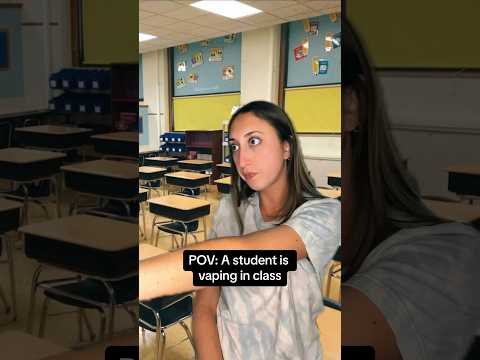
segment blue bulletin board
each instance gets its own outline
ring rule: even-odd
[[[238,92],[240,91],[241,58],[241,35],[240,33],[175,47],[173,51],[173,78],[174,96],[186,96]]]
[[[287,88],[295,87],[334,84],[339,84],[341,81],[341,48],[339,43],[340,39],[341,27],[340,14],[334,15],[324,15],[307,19],[307,23],[303,20],[296,21],[288,23],[288,49]],[[314,57],[318,62],[318,72],[314,75],[314,67],[313,63]],[[302,53],[304,43],[308,43],[308,51],[306,55]],[[296,61],[295,54],[299,55]],[[332,41],[327,41],[327,36]]]

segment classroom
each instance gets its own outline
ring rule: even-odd
[[[229,119],[238,108],[252,101],[263,100],[277,104],[286,111],[292,120],[301,146],[308,171],[322,196],[339,199],[341,193],[340,100],[341,63],[340,24],[340,1],[286,1],[241,1],[262,11],[254,15],[233,19],[191,7],[190,2],[140,1],[139,85],[140,102],[139,153],[141,187],[148,191],[141,206],[140,223],[140,251],[147,255],[152,244],[156,248],[153,254],[203,242],[212,227],[213,219],[220,201],[231,192],[232,160],[228,134]],[[340,359],[340,262],[336,259],[327,264],[323,278],[324,310],[316,320],[325,358]],[[139,338],[140,356],[145,359],[161,352],[168,359],[191,359],[193,344],[186,340],[173,347],[168,346],[190,336],[179,325],[165,329],[166,340],[165,351],[151,323],[143,323]],[[208,204],[208,212],[200,209],[193,221],[182,221],[180,211],[173,217],[171,207],[193,210]],[[190,204],[185,201],[180,205],[171,194],[180,192],[192,196]],[[154,302],[140,302],[140,323],[146,315],[142,306],[154,307]],[[273,274],[254,274],[258,280]],[[224,278],[229,275],[221,270],[216,275]],[[184,324],[192,329],[189,318]]]

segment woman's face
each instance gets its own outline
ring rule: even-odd
[[[281,142],[275,129],[266,121],[258,117],[252,113],[243,113],[236,117],[230,129],[230,141],[233,159],[240,177],[247,183],[249,187],[255,191],[261,192],[277,184],[282,180],[286,180],[286,159],[290,158],[290,147],[287,141]]]

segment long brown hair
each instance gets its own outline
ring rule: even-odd
[[[287,162],[287,173],[289,190],[286,201],[278,217],[281,223],[287,220],[297,208],[309,199],[314,198],[324,198],[317,190],[315,184],[306,167],[298,138],[291,120],[285,111],[276,105],[272,103],[264,101],[254,101],[245,105],[236,111],[232,116],[229,123],[228,129],[229,135],[233,123],[240,114],[251,113],[269,123],[276,131],[280,142],[288,141],[290,148],[290,158]],[[231,192],[236,211],[237,219],[243,233],[243,222],[239,214],[238,210],[242,202],[250,197],[255,191],[249,187],[247,183],[239,176],[236,166],[232,160],[232,190]],[[232,148],[230,152],[232,155]]]
[[[342,281],[346,280],[356,273],[366,257],[376,246],[398,230],[404,228],[439,224],[445,221],[433,214],[423,203],[417,186],[402,160],[392,137],[378,84],[360,40],[346,19],[342,19],[342,87],[351,87],[358,97],[358,105],[359,127],[351,133],[342,133],[342,142],[351,141],[353,151],[351,164],[343,160],[348,156],[342,155],[342,172],[351,172],[350,189],[342,189],[344,194],[347,192],[353,196],[353,201],[342,201]]]

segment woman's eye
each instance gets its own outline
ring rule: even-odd
[[[235,152],[236,151],[238,151],[239,147],[237,144],[231,144],[230,147],[231,145],[231,150]]]
[[[253,137],[249,139],[249,144],[252,145],[257,145],[261,143],[261,140],[259,138]]]

